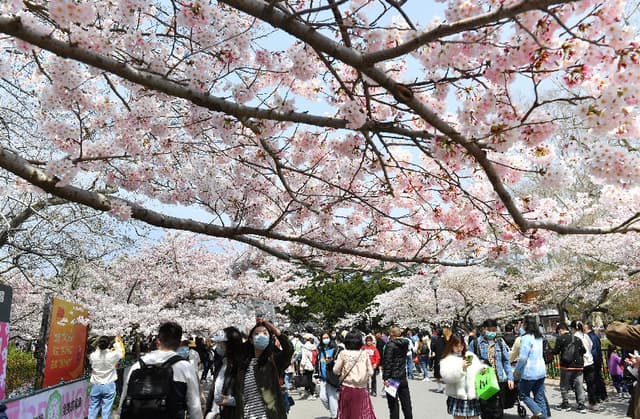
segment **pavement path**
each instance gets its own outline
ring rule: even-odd
[[[552,411],[553,419],[625,418],[628,400],[619,399],[612,388],[610,388],[610,396],[608,401],[600,405],[600,411],[589,411],[584,414],[574,411],[560,411],[553,408],[561,403],[561,398],[557,380],[548,379],[546,383],[546,392]],[[451,419],[446,410],[446,395],[434,392],[437,386],[434,382],[426,382],[415,380],[410,380],[410,388],[413,410],[413,418],[418,419]],[[288,419],[330,419],[329,412],[323,406],[319,399],[313,400],[300,400],[301,394],[294,390],[292,393],[295,403],[289,414]],[[386,399],[379,396],[373,398],[373,404],[377,419],[389,419],[389,414]],[[505,410],[505,419],[515,419],[519,418],[516,407]],[[575,407],[575,397],[570,394],[569,400]],[[527,408],[527,419],[530,414]]]

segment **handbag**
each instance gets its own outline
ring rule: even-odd
[[[497,376],[494,368],[488,367],[483,370],[485,371],[480,371],[476,374],[475,379],[475,383],[476,393],[479,399],[487,400],[494,396],[498,392],[500,391],[500,388]]]
[[[335,351],[333,354],[333,360],[326,364],[325,379],[326,383],[336,388],[339,388],[341,384],[340,376],[335,374],[333,371],[333,367],[335,364],[335,359],[339,353],[339,349],[335,349]],[[326,351],[325,354],[326,357]]]
[[[339,388],[341,384],[340,376],[335,374],[333,371],[333,363],[329,364],[327,364],[325,378],[327,383],[336,388]]]

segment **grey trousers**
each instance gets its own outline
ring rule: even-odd
[[[560,373],[560,385],[562,401],[564,403],[568,403],[568,393],[572,388],[574,391],[578,405],[584,405],[585,401],[585,394],[583,386],[583,374],[582,370],[566,370],[562,369]]]

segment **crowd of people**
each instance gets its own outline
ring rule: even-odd
[[[552,409],[576,411],[582,413],[599,411],[600,403],[607,401],[608,393],[602,374],[604,362],[620,400],[629,398],[629,416],[640,419],[640,402],[636,384],[640,362],[640,325],[613,324],[606,330],[610,344],[604,357],[600,338],[591,325],[576,321],[558,324],[553,345],[546,339],[534,317],[526,317],[523,322],[500,327],[495,319],[486,320],[479,329],[457,330],[435,326],[431,332],[390,328],[387,335],[380,332],[367,334],[356,330],[296,333],[288,335],[264,318],[257,318],[255,326],[246,334],[234,327],[225,328],[207,339],[183,340],[183,329],[174,322],[161,324],[156,338],[156,349],[140,357],[125,376],[118,409],[122,419],[175,417],[195,419],[285,419],[295,400],[290,396],[293,388],[299,389],[302,399],[313,400],[318,396],[331,418],[350,419],[376,419],[371,397],[385,396],[391,419],[413,418],[409,380],[436,380],[436,392],[446,394],[446,411],[455,418],[502,418],[504,410],[522,402],[535,419],[550,417]],[[116,395],[115,365],[124,355],[123,343],[118,337],[110,349],[107,337],[99,337],[96,350],[90,356],[92,385],[89,418],[107,417]],[[549,362],[559,362],[562,403],[551,407],[546,397],[545,380]],[[203,383],[207,382],[210,373],[211,386],[205,397],[201,399]],[[570,393],[575,394],[575,405],[569,404]],[[492,392],[483,387],[489,381]]]

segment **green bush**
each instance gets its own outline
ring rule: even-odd
[[[30,352],[25,352],[16,348],[15,344],[9,343],[6,372],[6,393],[8,397],[28,391],[32,388],[36,377],[36,360]]]

